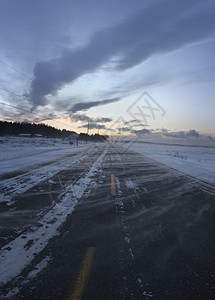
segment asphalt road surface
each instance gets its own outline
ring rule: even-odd
[[[51,237],[41,251],[33,253],[35,257],[15,276],[11,276],[1,287],[1,299],[50,299],[54,300],[75,299],[111,300],[132,299],[184,300],[189,299],[215,299],[215,187],[195,179],[121,146],[109,143],[96,146],[73,165],[69,165],[49,179],[14,197],[12,208],[13,216],[8,212],[6,207],[2,207],[2,215],[5,225],[0,227],[2,235],[1,246],[3,247],[18,237],[21,232],[14,229],[23,227],[26,232],[31,230],[31,226],[39,226],[41,216],[53,207],[53,203],[69,183],[84,179],[97,161],[97,171],[91,174],[91,179],[72,210],[68,208],[64,222],[58,227],[58,234]],[[17,250],[17,261],[11,258],[11,263],[7,265],[8,271],[21,260],[19,255],[27,255]],[[50,222],[45,231],[49,232],[56,223],[57,215],[54,222]],[[32,239],[32,245],[29,241],[27,247],[30,250],[35,241]],[[41,261],[45,265],[38,271]],[[28,235],[22,231],[23,239]],[[14,249],[7,248],[8,253]],[[33,277],[31,272],[37,270]],[[10,176],[16,177],[16,173]]]

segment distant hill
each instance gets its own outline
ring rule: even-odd
[[[72,136],[70,135],[77,134],[75,131],[66,130],[66,129],[61,130],[45,124],[43,123],[38,123],[40,124],[35,123],[21,122],[14,122],[0,121],[0,136],[17,136],[21,135],[22,136],[40,136],[56,138],[68,138]],[[107,139],[107,136],[98,135],[98,134],[93,135],[89,135],[84,133],[79,134],[79,139],[89,141],[103,141]]]

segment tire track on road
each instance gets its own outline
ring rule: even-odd
[[[9,285],[5,286],[5,291],[9,291],[13,287],[20,282],[15,280],[11,281],[10,280],[15,277],[27,267],[46,246],[52,237],[59,234],[59,228],[65,221],[68,215],[71,214],[79,200],[83,197],[84,193],[90,186],[93,177],[99,170],[102,160],[105,155],[107,150],[105,148],[90,168],[87,173],[73,184],[70,184],[60,195],[61,200],[57,203],[44,215],[39,228],[31,228],[30,232],[25,233],[25,239],[23,236],[19,236],[1,249],[0,254],[1,272],[0,282],[2,286],[6,283],[10,281]],[[26,247],[30,240],[34,242],[28,247]],[[47,224],[49,224],[50,229],[47,231]],[[20,285],[22,283],[22,279]]]
[[[7,206],[13,204],[12,197],[16,196],[25,192],[34,186],[52,177],[61,171],[78,162],[82,161],[88,157],[89,153],[81,152],[71,158],[66,158],[59,162],[52,163],[52,164],[24,174],[19,175],[14,178],[3,180],[0,184],[0,194],[1,202],[7,202]],[[92,153],[93,149],[90,148],[87,150]]]

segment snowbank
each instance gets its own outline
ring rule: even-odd
[[[139,153],[154,159],[159,162],[160,162],[189,175],[210,183],[215,184],[215,147],[199,147],[185,146],[165,145],[145,143],[135,143],[131,145],[131,149]]]

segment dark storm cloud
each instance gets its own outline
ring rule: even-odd
[[[75,121],[88,122],[104,123],[108,123],[112,121],[112,118],[103,117],[99,118],[93,118],[86,115],[78,114],[74,114],[70,115],[70,118]]]
[[[189,137],[199,137],[200,136],[199,132],[198,132],[195,130],[189,130],[191,131],[186,132],[186,136]]]
[[[202,137],[201,136],[198,131],[195,130],[195,129],[187,131],[183,131],[171,132],[164,128],[160,129],[152,130],[154,129],[148,130],[150,129],[131,130],[131,132],[137,135],[155,135],[159,134],[162,136],[174,138],[181,139],[179,138],[183,139],[196,138]]]
[[[74,121],[88,122],[92,122],[93,120],[93,119],[85,115],[73,114],[69,116],[71,117],[70,118]]]
[[[209,37],[215,32],[215,3],[212,1],[205,1],[184,0],[180,1],[170,1],[152,2],[143,10],[123,23],[98,32],[92,36],[91,40],[84,46],[72,51],[64,51],[58,58],[47,61],[43,61],[36,64],[34,70],[34,78],[29,96],[34,107],[46,104],[46,96],[50,94],[54,94],[66,84],[72,82],[82,75],[93,72],[114,57],[118,57],[118,62],[115,66],[115,70],[124,70],[132,67],[147,59],[153,55],[169,52]]]
[[[100,118],[96,118],[96,120],[95,118],[96,122],[107,123],[105,122],[110,122],[114,119],[111,118],[104,117]]]
[[[185,131],[171,132],[166,131],[168,130],[163,129],[162,131],[164,136],[172,137],[177,138],[187,138],[191,137],[192,139],[192,137],[196,138],[200,137],[200,136],[199,132],[193,129],[194,130],[190,130],[186,132]]]
[[[162,134],[165,136],[177,138],[185,138],[186,136],[185,132],[184,131],[181,131],[177,132],[166,132]]]
[[[132,130],[131,132],[137,135],[144,135],[148,134],[148,135],[152,133],[154,131],[152,130],[145,129],[141,129],[139,130]]]
[[[132,119],[134,120],[125,121],[124,124],[126,125],[130,125],[134,123],[137,124],[135,123],[139,123],[141,122],[137,119]]]
[[[141,124],[143,123],[139,120],[138,119],[134,120],[136,119],[124,122],[124,125],[127,125],[131,127],[129,128],[138,127],[147,127],[151,125],[146,124]]]
[[[132,129],[131,128],[127,127],[119,127],[118,126],[117,131],[122,132],[128,132]]]
[[[88,124],[82,125],[84,126],[80,126],[77,128],[83,128],[96,129],[100,129],[98,130],[103,129],[107,129],[105,125],[102,125],[94,123],[90,123],[88,127]]]
[[[104,105],[117,102],[120,101],[120,98],[115,98],[111,99],[107,99],[98,101],[84,102],[79,103],[75,104],[72,106],[71,111],[74,113],[78,111],[88,110],[88,109],[93,107],[98,106]]]

